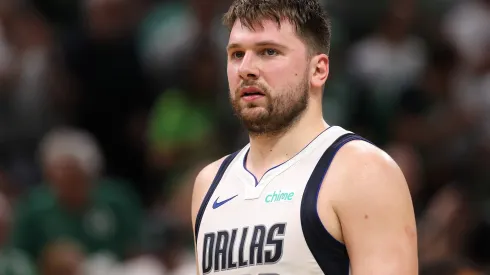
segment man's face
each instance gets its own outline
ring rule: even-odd
[[[71,206],[78,207],[86,203],[87,197],[91,186],[87,175],[76,159],[70,156],[59,156],[51,160],[47,165],[47,175],[52,188],[53,188],[61,203],[67,206]]]
[[[236,114],[243,122],[251,134],[272,134],[284,131],[304,112],[308,105],[310,84],[308,51],[304,43],[296,34],[295,27],[286,20],[281,22],[280,29],[274,21],[268,20],[262,21],[263,28],[256,25],[253,30],[243,26],[238,19],[231,30],[227,51],[228,55],[227,71],[230,93],[230,100]]]

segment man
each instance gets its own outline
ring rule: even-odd
[[[227,68],[231,102],[237,115],[248,129],[251,142],[241,150],[211,164],[202,170],[195,181],[192,209],[196,247],[198,274],[291,274],[366,275],[415,275],[418,271],[416,227],[410,194],[402,172],[388,155],[358,136],[337,126],[328,126],[322,116],[322,92],[329,73],[329,51],[330,30],[329,21],[316,0],[236,0],[223,19],[230,30]]]
[[[103,158],[95,139],[86,132],[75,129],[56,129],[47,135],[41,143],[40,154],[46,177],[46,183],[32,190],[17,206],[15,219],[11,239],[14,247],[25,252],[36,262],[40,262],[44,250],[51,245],[62,242],[70,242],[79,247],[88,257],[105,256],[123,259],[135,253],[138,245],[141,222],[141,210],[136,196],[126,189],[123,181],[102,178]]]

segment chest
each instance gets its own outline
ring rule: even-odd
[[[312,170],[307,165],[299,164],[294,168],[275,175],[266,173],[260,182],[256,183],[252,176],[239,173],[226,175],[220,183],[211,197],[203,216],[197,242],[201,269],[204,274],[215,272],[226,274],[251,274],[268,272],[284,274],[301,273],[303,263],[313,262],[303,236],[300,213],[301,209],[303,193]]]
[[[271,170],[265,173],[259,181],[250,173],[245,169],[236,169],[225,175],[211,197],[204,215],[207,220],[212,221],[209,225],[219,226],[219,220],[228,225],[232,224],[236,226],[253,224],[258,223],[265,223],[276,220],[286,222],[295,221],[296,216],[299,212],[304,191],[312,171],[312,167],[306,163],[297,163],[295,166],[283,171],[277,170],[278,171]]]

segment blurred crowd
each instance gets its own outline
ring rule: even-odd
[[[228,99],[225,48],[229,34],[221,24],[221,16],[228,8],[231,0],[1,0],[0,5],[0,275],[56,275],[101,274],[182,275],[195,274],[195,266],[190,209],[193,180],[203,165],[238,149],[247,142],[247,135],[233,115]],[[323,0],[332,18],[333,32],[330,71],[324,98],[324,116],[328,123],[339,125],[363,135],[388,152],[404,170],[413,198],[417,217],[421,275],[483,274],[490,271],[490,70],[490,0]]]

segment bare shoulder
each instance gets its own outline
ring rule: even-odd
[[[198,174],[195,181],[195,189],[196,187],[200,187],[203,185],[207,188],[211,183],[224,160],[227,156],[225,156],[205,166]]]
[[[213,180],[217,173],[220,167],[224,160],[228,156],[225,156],[209,164],[202,169],[197,175],[194,183],[192,199],[192,221],[194,225],[197,214],[205,196],[211,185]]]
[[[359,140],[355,140],[346,144],[339,150],[338,157],[342,159],[342,164],[346,166],[350,169],[356,168],[363,169],[368,169],[376,168],[381,169],[380,171],[390,172],[401,173],[401,171],[396,163],[386,152],[382,150],[378,147],[372,144],[365,141]]]
[[[331,197],[329,197],[330,206],[337,219],[340,230],[338,236],[346,245],[352,264],[353,275],[361,271],[365,274],[402,274],[411,275],[417,273],[417,246],[416,227],[412,201],[407,183],[401,170],[393,159],[384,151],[364,141],[351,141],[343,146],[338,152],[335,160],[332,164],[328,185],[333,185]],[[389,261],[391,265],[382,265]]]
[[[340,241],[344,241],[344,235],[341,229],[342,218],[350,217],[350,213],[359,213],[370,208],[375,211],[376,207],[382,208],[391,204],[399,206],[391,209],[395,212],[399,207],[402,202],[407,215],[411,216],[412,202],[407,183],[401,170],[394,160],[385,152],[379,148],[365,141],[355,140],[349,142],[340,148],[330,166],[321,188],[319,197],[320,211],[324,215],[323,219],[325,224],[334,236]],[[369,216],[369,212],[364,214]]]
[[[377,147],[365,141],[357,140],[345,144],[339,151],[337,155],[337,168],[340,172],[338,175],[342,182],[341,186],[344,192],[340,192],[347,196],[359,194],[365,196],[369,194],[383,196],[393,192],[409,197],[409,189],[403,174],[396,162],[384,151]]]

